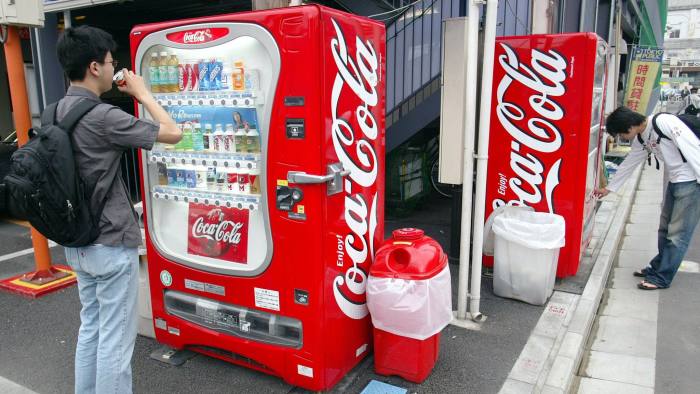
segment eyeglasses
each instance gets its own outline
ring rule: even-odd
[[[112,64],[114,69],[117,69],[119,62],[118,60],[114,60],[114,59],[111,61],[107,61],[101,62],[102,64],[106,63],[110,63]]]

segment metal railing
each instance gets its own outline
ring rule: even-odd
[[[441,70],[442,19],[464,15],[460,12],[463,1],[457,0],[421,0],[407,8],[405,12],[387,28],[387,84],[386,88],[387,100],[387,113],[391,112],[412,96],[439,75]]]

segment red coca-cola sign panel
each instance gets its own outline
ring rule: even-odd
[[[331,138],[334,155],[348,173],[344,181],[343,216],[346,226],[337,237],[339,274],[333,279],[333,296],[342,313],[353,319],[362,319],[368,315],[365,294],[369,269],[379,241],[384,238],[381,220],[383,202],[378,188],[383,184],[383,123],[384,109],[381,53],[380,42],[362,37],[361,32],[344,31],[335,19],[331,19],[330,41],[326,44],[332,58],[330,67],[332,79],[329,99]]]
[[[201,44],[217,40],[228,35],[229,33],[229,29],[224,27],[218,27],[214,28],[208,28],[188,30],[170,33],[165,36],[170,41],[180,44]]]
[[[214,207],[199,204],[189,203],[189,215],[188,254],[219,259],[243,264],[247,263],[249,220],[249,211],[232,208]]]
[[[588,162],[594,153],[600,129],[592,120],[600,120],[600,102],[592,114],[597,46],[599,38],[591,33],[544,35],[500,38],[496,41],[486,204],[486,216],[500,206],[529,206],[540,212],[547,212],[562,215],[566,222],[566,247],[560,252],[558,277],[575,274],[581,249],[582,229],[584,225],[584,206],[590,198],[586,194],[586,185]]]

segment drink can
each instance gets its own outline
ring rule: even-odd
[[[199,71],[198,75],[199,91],[206,91],[210,90],[209,83],[210,72],[209,67],[209,62],[205,61],[199,61],[198,66]]]
[[[191,189],[193,189],[197,187],[197,177],[196,170],[193,168],[187,168],[184,170],[185,174],[185,187]]]
[[[227,174],[227,185],[228,191],[236,193],[238,189],[238,174],[235,169],[229,169],[226,174]]]
[[[179,91],[183,91],[187,90],[187,82],[189,78],[188,71],[187,67],[183,66],[183,64],[179,64],[178,67],[178,83]]]
[[[119,70],[121,71],[116,72],[113,77],[113,81],[116,85],[121,87],[126,85],[126,80],[125,82],[123,70]]]
[[[226,173],[222,171],[218,171],[216,174],[216,191],[220,192],[224,192],[227,191],[226,182],[227,178],[227,174]]]
[[[196,187],[197,189],[206,190],[207,188],[207,184],[208,168],[203,166],[201,166],[196,168]]]
[[[198,91],[199,89],[199,66],[197,62],[194,62],[188,65],[191,67],[190,80],[188,84],[188,89],[191,91]]]
[[[257,169],[251,169],[249,174],[250,192],[252,194],[259,194],[261,193],[260,188],[260,169],[256,168]]]
[[[185,170],[181,168],[177,168],[175,169],[176,175],[176,186],[179,187],[186,187],[186,179]]]
[[[250,185],[250,180],[249,182],[250,177],[248,172],[246,169],[243,169],[239,170],[237,178],[238,182],[238,193],[241,194],[248,194],[251,192]]]
[[[206,186],[208,190],[212,191],[216,189],[216,184],[217,178],[216,167],[207,167],[206,172]]]
[[[167,182],[168,186],[174,187],[178,187],[177,180],[177,175],[176,171],[178,171],[174,168],[167,168]]]
[[[209,90],[221,90],[221,76],[223,69],[223,62],[213,59],[209,64],[209,74],[208,78],[209,82]]]

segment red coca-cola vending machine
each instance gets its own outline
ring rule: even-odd
[[[367,276],[374,254],[384,236],[385,76],[385,29],[382,23],[318,6],[302,6],[137,26],[131,33],[131,56],[136,71],[148,81],[155,96],[183,129],[183,140],[175,146],[158,144],[151,152],[141,151],[145,221],[154,327],[157,341],[179,349],[186,348],[284,378],[287,383],[313,390],[329,389],[371,351],[371,329],[365,295]],[[139,104],[138,116],[151,117]]]
[[[608,45],[594,33],[569,34],[503,37],[496,39],[493,91],[486,200],[486,217],[498,207],[505,205],[524,205],[533,207],[537,211],[554,213],[564,216],[566,224],[565,245],[559,253],[557,277],[576,275],[582,255],[592,236],[595,208],[594,190],[596,185],[600,161],[599,147],[601,142],[608,53]],[[485,260],[485,264],[493,264],[492,260]]]

